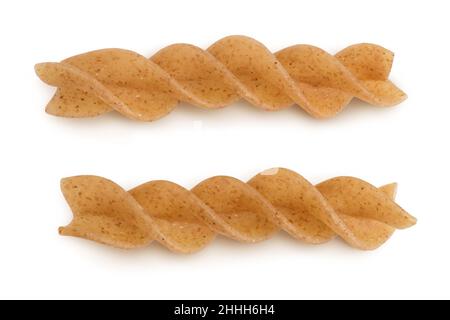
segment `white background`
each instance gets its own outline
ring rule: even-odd
[[[40,1],[4,1],[0,2],[1,58],[1,105],[0,298],[154,298],[158,299],[251,298],[449,298],[449,165],[450,108],[449,103],[449,22],[446,1],[174,1]],[[206,111],[182,104],[170,115],[154,123],[137,123],[112,113],[91,119],[66,119],[46,115],[44,108],[54,91],[35,76],[33,66],[36,62],[55,61],[90,50],[111,47],[127,48],[149,56],[164,46],[178,42],[187,42],[205,48],[222,37],[231,34],[244,34],[255,38],[274,51],[299,43],[313,44],[333,53],[353,43],[370,42],[382,45],[396,53],[391,79],[408,94],[409,99],[395,108],[383,109],[355,101],[337,117],[326,121],[313,119],[296,107],[275,113],[263,112],[242,102],[217,111]],[[305,245],[281,233],[268,241],[253,245],[240,244],[220,237],[204,250],[191,256],[175,255],[159,244],[133,251],[123,251],[80,239],[58,236],[57,228],[70,222],[71,213],[59,190],[59,178],[79,174],[93,174],[108,177],[127,189],[149,180],[168,179],[190,188],[208,176],[223,174],[247,180],[260,171],[276,166],[290,167],[315,183],[337,175],[354,175],[377,185],[395,181],[399,182],[398,203],[418,218],[418,224],[410,229],[399,231],[379,250],[371,252],[356,251],[337,239],[321,246]]]

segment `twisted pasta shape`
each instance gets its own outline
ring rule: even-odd
[[[332,117],[340,112],[354,96],[376,106],[389,106],[398,104],[407,96],[388,79],[393,59],[393,53],[377,45],[371,44],[358,44],[350,46],[333,56],[316,47],[308,45],[295,45],[273,54],[262,44],[251,38],[243,36],[229,36],[218,41],[206,50],[187,44],[175,44],[162,49],[149,59],[134,52],[120,49],[107,49],[90,52],[69,58],[59,63],[41,63],[34,66],[38,76],[48,84],[59,88],[45,110],[52,115],[71,117],[87,117],[100,115],[113,109],[131,119],[150,121],[158,119],[168,114],[181,101],[200,107],[211,109],[223,107],[243,98],[252,105],[268,110],[280,110],[295,103],[311,115],[320,118]]]
[[[295,238],[314,244],[323,243],[338,235],[351,246],[365,250],[377,248],[389,238],[396,228],[402,229],[414,225],[416,220],[394,202],[396,183],[377,188],[362,180],[351,177],[336,177],[314,186],[298,174],[287,169],[277,168],[260,173],[246,183],[231,177],[218,176],[202,181],[190,191],[170,181],[152,181],[141,185],[127,192],[111,181],[97,176],[79,176],[62,179],[61,185],[62,191],[75,216],[68,226],[60,228],[60,234],[80,237],[121,248],[132,248],[146,246],[155,239],[174,252],[189,253],[199,250],[211,242],[216,234],[244,242],[257,242],[267,239],[281,228]]]

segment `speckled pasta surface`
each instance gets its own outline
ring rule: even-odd
[[[175,44],[164,48],[148,59],[134,52],[120,49],[106,49],[86,53],[69,58],[59,63],[41,63],[36,65],[35,69],[39,77],[48,84],[59,88],[45,110],[52,115],[68,117],[92,117],[114,110],[131,119],[150,121],[158,119],[168,114],[181,101],[200,107],[212,109],[226,106],[240,99],[244,99],[254,106],[273,111],[296,104],[314,117],[323,118],[335,116],[355,97],[376,106],[393,106],[404,100],[407,96],[388,79],[393,59],[393,53],[382,47],[372,44],[358,44],[350,46],[333,56],[318,48],[310,45],[296,45],[272,54],[264,45],[251,38],[243,36],[229,36],[218,41],[206,50],[187,44]]]
[[[314,186],[300,175],[287,169],[275,168],[260,173],[246,183],[232,177],[218,176],[202,181],[190,191],[170,181],[150,181],[127,192],[112,181],[96,176],[78,176],[62,179],[61,184],[62,191],[74,215],[72,222],[68,226],[60,228],[60,234],[80,237],[121,248],[133,248],[145,246],[156,240],[174,252],[189,253],[202,249],[218,234],[243,242],[258,242],[269,238],[281,229],[295,238],[311,244],[320,244],[328,241],[337,235],[351,246],[363,250],[375,249],[385,242],[395,230],[409,227],[417,223],[415,219],[394,202],[396,183],[377,188],[360,179],[351,177],[336,177]]]

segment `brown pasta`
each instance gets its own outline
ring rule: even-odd
[[[246,183],[231,177],[218,176],[202,181],[190,191],[170,181],[152,181],[141,185],[127,192],[110,180],[95,176],[79,176],[62,179],[61,185],[62,191],[73,212],[74,218],[68,226],[60,228],[60,234],[80,237],[121,248],[133,248],[145,246],[156,240],[174,252],[187,253],[198,251],[212,241],[217,233],[242,242],[258,242],[269,238],[281,228],[294,238],[313,244],[320,244],[328,241],[337,235],[351,246],[363,250],[375,249],[385,242],[395,230],[409,227],[417,223],[415,219],[394,202],[396,183],[377,188],[360,179],[351,177],[336,177],[314,186],[297,173],[286,169],[276,168],[260,173]]]
[[[308,45],[295,45],[273,54],[257,40],[243,36],[229,36],[218,41],[206,50],[187,44],[175,44],[164,48],[148,59],[134,52],[120,49],[107,49],[90,52],[69,58],[59,63],[39,63],[35,68],[38,76],[48,84],[59,88],[45,110],[52,115],[68,117],[92,117],[114,110],[131,119],[150,121],[158,119],[168,114],[181,101],[209,109],[222,108],[242,98],[257,107],[270,111],[279,110],[296,104],[314,117],[325,118],[335,116],[355,97],[376,106],[393,106],[404,100],[407,96],[388,79],[393,59],[393,53],[377,45],[371,44],[358,44],[350,46],[333,56],[316,47]]]

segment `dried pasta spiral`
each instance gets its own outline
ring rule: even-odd
[[[417,220],[394,202],[396,184],[391,184],[378,188],[360,179],[351,177],[336,177],[314,186],[300,175],[288,169],[276,168],[260,173],[246,183],[232,177],[218,176],[206,179],[190,190],[168,181],[150,181],[127,192],[112,181],[96,176],[78,176],[63,179],[61,185],[63,193],[75,216],[68,226],[60,228],[60,234],[80,237],[121,248],[133,248],[145,246],[156,240],[173,251],[187,253],[198,251],[212,241],[217,234],[243,242],[258,242],[269,238],[281,229],[297,239],[314,244],[326,243],[337,235],[351,246],[366,250],[377,248],[391,236],[395,229],[401,229],[413,226]]]
[[[45,110],[52,115],[68,117],[88,117],[95,116],[114,110],[131,119],[150,121],[161,118],[173,110],[180,101],[204,108],[211,109],[224,107],[240,99],[244,99],[254,106],[273,111],[297,104],[313,117],[324,118],[335,116],[355,97],[376,106],[390,106],[398,104],[406,98],[406,94],[394,85],[388,78],[393,60],[393,53],[377,45],[371,44],[358,44],[350,46],[333,56],[316,47],[308,45],[294,45],[273,54],[257,40],[243,36],[229,36],[218,41],[206,50],[187,44],[175,44],[164,48],[148,59],[134,52],[120,49],[107,49],[90,52],[69,58],[59,63],[39,63],[35,68],[38,76],[48,84],[59,88]]]

